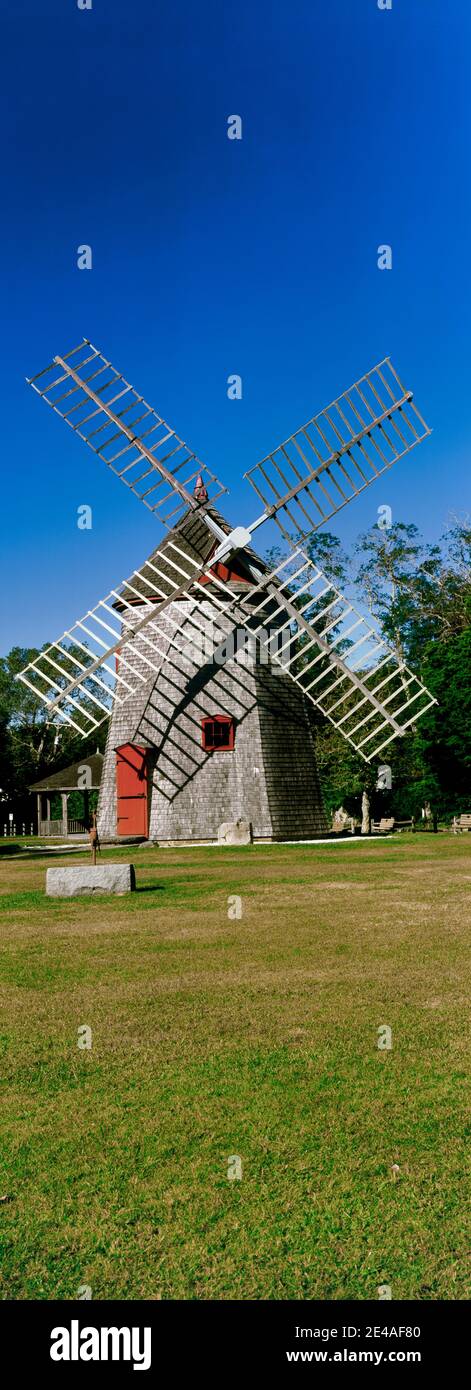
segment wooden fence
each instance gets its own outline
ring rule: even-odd
[[[0,838],[35,837],[39,834],[40,837],[61,837],[66,835],[87,834],[88,826],[83,819],[71,819],[66,822],[61,819],[53,819],[40,822],[38,833],[35,824],[31,823],[0,822]]]

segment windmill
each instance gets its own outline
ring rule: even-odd
[[[87,737],[110,717],[98,819],[101,838],[128,833],[160,839],[213,838],[221,821],[249,817],[259,838],[305,838],[327,827],[315,760],[314,711],[328,720],[367,764],[381,755],[392,740],[402,737],[436,701],[374,627],[319,569],[303,548],[317,529],[431,433],[389,359],[385,358],[245,474],[263,510],[247,525],[231,527],[214,505],[227,489],[165,421],[86,338],[81,344],[54,360],[28,383],[164,525],[167,535],[144,564],[116,586],[23,670],[19,677],[47,707],[50,716]],[[255,532],[272,522],[278,526],[288,553],[271,567],[251,548]]]

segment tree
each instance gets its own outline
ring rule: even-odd
[[[40,700],[16,676],[27,664],[40,656],[39,650],[14,647],[6,657],[0,659],[0,785],[5,799],[26,811],[29,784],[45,777],[50,770],[56,770],[104,746],[105,734],[103,726],[83,741],[74,730],[51,720]]]
[[[370,607],[384,634],[394,645],[397,653],[420,677],[439,704],[419,722],[413,736],[393,745],[391,760],[399,761],[392,804],[401,796],[404,816],[415,813],[428,802],[443,815],[466,808],[469,802],[471,770],[470,623],[471,615],[471,527],[469,522],[455,517],[438,544],[431,546],[423,544],[416,526],[398,523],[387,532],[380,532],[378,527],[360,539],[355,551],[360,560],[356,580],[367,593]]]
[[[443,815],[469,808],[471,771],[470,619],[471,615],[471,527],[468,520],[453,519],[438,544],[426,545],[414,524],[397,523],[386,531],[377,526],[360,538],[349,562],[335,536],[318,531],[306,546],[311,558],[340,589],[353,582],[359,596],[359,607],[364,608],[365,596],[372,617],[399,660],[420,677],[439,703],[402,738],[387,745],[383,757],[392,769],[392,789],[382,792],[376,791],[377,769],[369,767],[328,721],[313,713],[319,767],[329,811],[343,804],[348,811],[359,816],[362,792],[369,793],[374,816],[394,815],[401,820],[420,815],[421,807],[428,803]]]
[[[456,814],[469,810],[471,797],[471,626],[461,632],[455,633],[445,642],[430,643],[424,654],[421,674],[424,681],[439,703],[429,716],[418,724],[415,745],[423,769],[420,789],[423,800],[427,799],[436,805],[441,814]]]
[[[314,533],[303,547],[311,562],[319,567],[334,584],[341,588],[348,583],[348,558],[343,549],[339,538],[327,531],[322,530]],[[279,546],[269,548],[264,557],[265,562],[273,570],[282,561],[286,558],[288,551]]]
[[[469,627],[471,612],[471,528],[467,522],[455,519],[438,544],[432,546],[424,544],[415,525],[397,523],[385,532],[377,526],[360,538],[355,548],[356,583],[362,595],[366,595],[370,611],[380,624],[383,633],[395,647],[399,657],[417,667],[424,658],[425,651],[432,641],[446,641]]]

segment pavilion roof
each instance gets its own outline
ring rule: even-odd
[[[92,755],[84,756],[79,760],[57,772],[51,772],[43,779],[29,786],[29,791],[61,791],[84,790],[82,783],[83,777],[83,768],[90,767],[91,779],[88,785],[88,789],[96,789],[100,786],[103,762],[103,755],[98,752]]]

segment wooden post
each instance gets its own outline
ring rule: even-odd
[[[42,795],[39,791],[37,794],[37,833],[39,837],[41,833],[42,807]]]
[[[91,850],[92,864],[96,866],[96,859],[97,849],[100,850],[100,846],[96,822],[96,812],[92,812],[92,824],[89,833],[89,838]]]
[[[61,793],[62,811],[62,832],[65,837],[68,833],[68,795],[65,791]]]
[[[83,791],[84,818],[84,822],[88,831],[90,823],[89,798],[89,792],[88,788],[84,788]]]

